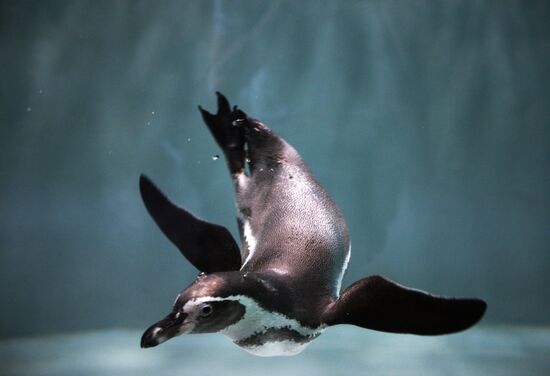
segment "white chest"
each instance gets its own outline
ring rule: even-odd
[[[215,300],[233,300],[237,301],[245,307],[245,313],[239,321],[222,330],[221,333],[230,338],[234,343],[253,355],[262,356],[286,356],[298,354],[314,339],[320,335],[324,329],[322,326],[315,328],[306,327],[296,320],[277,312],[271,312],[264,309],[253,299],[249,297],[241,295],[235,295],[224,298],[218,298]]]
[[[283,356],[290,356],[298,354],[302,351],[308,346],[310,342],[304,343],[297,343],[291,340],[281,340],[283,341],[271,342],[267,342],[261,345],[253,346],[245,347],[247,346],[240,346],[245,350],[251,354],[258,356],[266,357]]]

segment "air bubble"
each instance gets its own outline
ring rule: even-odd
[[[212,158],[212,160],[216,161],[217,160],[220,158],[219,155],[213,155]]]

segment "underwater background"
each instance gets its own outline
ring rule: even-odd
[[[410,1],[7,1],[0,4],[0,375],[172,375],[297,374],[539,375],[550,374],[550,7],[549,1],[427,0]],[[139,349],[141,331],[168,313],[175,296],[195,278],[197,272],[161,233],[146,212],[137,189],[140,172],[149,175],[170,197],[202,218],[224,225],[237,237],[232,184],[220,151],[199,116],[197,104],[214,111],[217,89],[251,116],[263,120],[295,147],[339,206],[350,228],[353,249],[344,287],[367,275],[382,274],[400,283],[442,295],[482,297],[489,305],[481,324],[461,334],[442,337],[420,337],[379,333],[352,327],[332,327],[296,358],[254,358],[220,335],[182,336],[153,349]]]

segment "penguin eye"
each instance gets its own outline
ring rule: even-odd
[[[207,317],[211,315],[213,311],[213,308],[211,304],[206,303],[202,305],[199,310],[201,318],[202,317]]]

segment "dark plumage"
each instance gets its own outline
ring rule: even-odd
[[[350,257],[350,242],[346,223],[338,208],[307,167],[295,149],[264,124],[247,116],[242,110],[231,108],[225,96],[218,93],[218,111],[214,115],[199,107],[204,121],[224,154],[235,186],[239,230],[243,246],[241,251],[227,229],[200,219],[172,203],[145,175],[140,178],[140,191],[147,210],[164,233],[201,273],[193,283],[179,294],[169,316],[149,328],[142,337],[142,347],[152,347],[178,334],[217,332],[227,335],[238,345],[256,355],[291,355],[299,352],[329,325],[349,324],[380,331],[428,335],[451,333],[466,329],[480,320],[487,306],[482,300],[438,297],[418,290],[408,289],[380,276],[370,276],[354,283],[340,295],[341,283]]]

